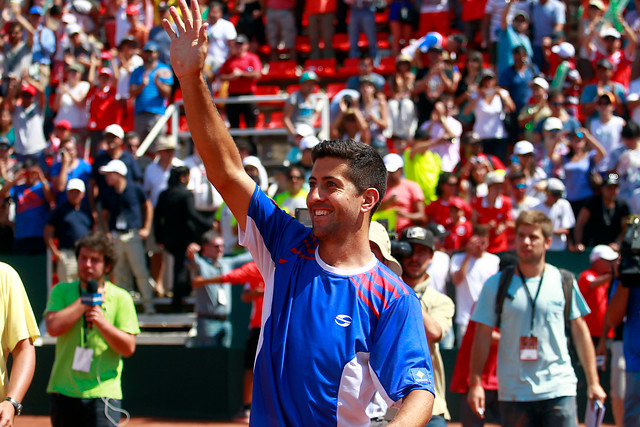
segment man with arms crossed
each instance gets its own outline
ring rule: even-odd
[[[382,159],[371,147],[351,141],[324,142],[314,148],[314,163],[307,202],[313,225],[313,232],[279,209],[245,172],[236,146],[214,106],[202,74],[207,49],[206,24],[202,25],[198,3],[192,2],[190,11],[184,0],[180,0],[181,17],[175,8],[171,8],[177,34],[166,19],[162,24],[172,39],[171,60],[182,89],[187,117],[193,138],[206,168],[208,177],[218,190],[238,221],[240,242],[249,248],[265,280],[263,326],[255,366],[251,426],[291,425],[323,425],[368,426],[370,421],[364,410],[376,390],[390,403],[404,399],[403,405],[393,423],[402,426],[424,426],[430,417],[433,403],[433,376],[419,302],[415,294],[390,270],[375,259],[369,247],[368,236],[370,218],[384,194],[386,183],[386,170]]]
[[[516,220],[515,241],[518,262],[508,288],[502,309],[500,324],[501,337],[498,349],[498,396],[502,425],[506,427],[535,427],[539,426],[570,427],[576,426],[576,390],[577,380],[571,364],[565,333],[564,310],[565,301],[560,270],[545,262],[545,255],[550,245],[553,228],[551,220],[540,211],[530,210],[521,213]],[[492,331],[499,321],[495,309],[500,273],[488,279],[483,288],[470,320],[478,322],[471,353],[470,374],[468,401],[473,411],[482,417],[484,411],[484,391],[481,385],[481,374],[488,354]],[[599,382],[595,360],[595,351],[583,316],[590,312],[574,281],[569,318],[572,338],[585,373],[588,385],[587,399],[604,401],[606,395]]]

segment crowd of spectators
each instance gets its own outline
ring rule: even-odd
[[[584,251],[599,244],[619,249],[627,216],[640,213],[640,69],[636,52],[640,23],[640,2],[630,2],[622,11],[599,0],[576,3],[553,0],[501,0],[345,1],[237,0],[229,3],[200,1],[209,42],[205,74],[215,98],[261,94],[268,85],[289,96],[286,102],[232,103],[218,106],[230,128],[262,129],[266,124],[282,128],[290,149],[283,164],[265,167],[259,132],[237,142],[247,174],[290,215],[302,215],[323,108],[330,109],[330,138],[351,138],[374,146],[384,158],[388,173],[388,191],[374,217],[397,237],[410,227],[426,227],[435,237],[420,274],[429,276],[430,287],[445,294],[447,280],[456,286],[454,332],[461,345],[473,306],[485,280],[498,270],[498,253],[514,249],[515,217],[531,208],[544,212],[553,222],[552,250]],[[113,273],[115,284],[140,295],[144,311],[154,313],[153,295],[173,294],[172,310],[179,312],[193,285],[199,319],[199,341],[231,345],[229,287],[209,279],[223,275],[239,262],[226,257],[239,254],[236,220],[206,176],[205,166],[188,138],[175,139],[165,125],[149,147],[139,147],[181,92],[170,66],[170,40],[161,25],[173,2],[138,0],[8,1],[2,0],[0,66],[0,253],[24,255],[51,254],[59,282],[77,280],[74,244],[96,227],[113,237],[118,257]],[[454,336],[441,329],[443,345]]]

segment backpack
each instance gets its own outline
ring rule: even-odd
[[[515,271],[515,265],[509,265],[502,270],[499,281],[499,285],[496,297],[495,312],[497,317],[496,328],[500,329],[502,311],[508,288]],[[559,269],[561,274],[563,291],[565,299],[564,317],[565,323],[565,333],[568,339],[571,336],[570,331],[570,319],[569,319],[572,302],[573,290],[573,284],[575,277],[573,273],[565,269]]]

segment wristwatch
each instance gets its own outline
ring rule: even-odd
[[[6,397],[4,400],[4,401],[8,401],[10,403],[14,406],[15,415],[17,416],[21,415],[23,409],[23,405],[21,403],[10,397]]]

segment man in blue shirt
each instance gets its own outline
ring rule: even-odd
[[[172,69],[159,61],[159,46],[155,41],[150,41],[145,44],[142,54],[144,64],[132,72],[130,79],[130,97],[135,98],[134,119],[134,129],[143,141],[144,139],[160,117],[165,113],[168,98],[171,94],[173,79]]]
[[[471,352],[475,356],[471,359],[468,398],[470,407],[478,416],[483,417],[485,403],[481,377],[488,355],[493,327],[499,327],[501,335],[498,350],[498,395],[502,426],[507,427],[561,426],[566,427],[574,426],[577,417],[575,400],[577,381],[570,359],[565,332],[565,298],[560,270],[545,262],[545,255],[551,244],[553,225],[550,219],[540,211],[530,210],[521,213],[516,221],[515,240],[518,262],[508,287],[499,317],[496,311],[496,297],[502,272],[487,279],[470,319],[478,323]],[[595,360],[595,352],[589,331],[583,318],[589,310],[574,281],[569,315],[571,335],[584,370],[588,385],[587,399],[604,401],[606,394],[600,385]]]
[[[379,154],[369,146],[351,141],[326,141],[313,148],[314,163],[307,202],[313,226],[312,231],[278,208],[246,173],[234,142],[215,108],[202,73],[207,51],[206,25],[202,25],[199,5],[192,1],[190,9],[180,0],[181,17],[173,6],[170,13],[176,23],[177,34],[166,19],[163,24],[172,40],[171,52],[172,64],[183,90],[186,112],[193,138],[209,176],[238,221],[240,242],[249,248],[265,282],[263,323],[254,374],[254,394],[250,424],[254,426],[293,425],[334,425],[369,426],[370,422],[365,410],[376,390],[390,404],[403,400],[402,408],[391,425],[424,426],[431,415],[434,397],[433,376],[419,301],[413,291],[372,255],[368,239],[370,219],[386,190],[386,170]]]

